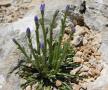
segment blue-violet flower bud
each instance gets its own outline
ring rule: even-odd
[[[66,7],[66,11],[68,11],[70,7],[68,4]]]
[[[43,4],[45,3],[41,4],[40,9],[41,12],[44,12],[45,8],[45,4]]]
[[[38,23],[38,17],[36,15],[34,18],[35,23]]]
[[[28,36],[30,39],[31,32],[29,26],[26,31],[27,38]]]

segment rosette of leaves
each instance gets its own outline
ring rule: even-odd
[[[36,48],[33,47],[30,28],[27,28],[26,35],[30,52],[30,53],[27,52],[25,48],[27,47],[22,47],[17,41],[16,39],[13,39],[13,42],[17,45],[19,50],[24,54],[25,58],[25,59],[20,61],[18,64],[10,73],[17,69],[17,73],[21,78],[26,80],[25,83],[24,82],[21,86],[23,90],[24,89],[28,86],[31,86],[31,90],[32,90],[32,86],[35,85],[36,90],[52,90],[55,88],[59,90],[70,90],[72,89],[71,82],[73,82],[77,76],[78,75],[70,75],[70,70],[77,66],[76,64],[71,61],[73,61],[74,51],[72,47],[70,46],[68,42],[61,45],[62,39],[66,25],[66,21],[68,9],[68,5],[67,7],[64,14],[64,18],[62,19],[61,20],[61,27],[60,34],[58,40],[54,40],[53,37],[53,32],[54,26],[56,22],[56,19],[59,13],[58,9],[53,16],[53,18],[50,24],[50,28],[46,28],[44,22],[45,24],[44,18],[45,4],[41,4],[40,10],[41,12],[41,17],[39,21],[37,16],[35,16],[35,22],[36,28],[35,32],[36,36]],[[43,41],[45,42],[41,42],[39,39],[39,27],[43,28],[42,29],[44,39]],[[48,37],[47,33],[48,35],[47,30],[49,33],[49,37]]]

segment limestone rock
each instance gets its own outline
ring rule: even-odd
[[[84,64],[80,71],[81,72],[85,72],[89,71],[89,67],[85,65]]]
[[[89,75],[88,72],[83,72],[78,75],[80,76],[88,76]]]
[[[96,68],[97,69],[101,72],[103,69],[103,65],[97,65]]]
[[[7,7],[11,6],[11,1],[8,0],[8,1],[3,0],[5,1],[0,1],[0,7],[5,6],[3,7]]]
[[[78,25],[75,27],[76,31],[74,34],[76,36],[81,35],[85,32],[83,28],[80,26]]]
[[[69,27],[65,28],[65,32],[66,34],[70,34],[71,33],[71,29],[72,28]]]
[[[83,39],[83,37],[81,36],[75,36],[72,42],[70,43],[76,46],[80,45],[82,43]]]
[[[60,80],[56,80],[56,86],[58,87],[62,85],[62,82]]]
[[[6,81],[3,75],[0,75],[0,89],[2,89],[6,82]]]
[[[100,71],[98,69],[90,68],[90,70],[88,72],[90,75],[94,77],[96,75],[100,75]]]
[[[62,42],[66,42],[69,38],[69,35],[65,34],[64,35],[62,41]]]
[[[85,61],[81,58],[77,57],[73,57],[73,62],[78,63],[83,63]]]
[[[87,84],[85,83],[81,85],[82,90],[87,90]]]
[[[72,75],[74,75],[79,71],[81,71],[79,70],[83,67],[81,66],[79,67],[78,67],[70,71],[71,76]]]
[[[76,84],[73,85],[73,90],[80,90],[81,86]]]
[[[78,51],[77,51],[75,55],[76,57],[80,57],[84,54],[82,52]]]
[[[86,45],[88,41],[87,40],[86,38],[83,38],[83,45]]]

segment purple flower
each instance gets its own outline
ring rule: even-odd
[[[66,11],[68,11],[70,7],[68,4],[66,7]]]
[[[29,26],[26,31],[27,38],[28,36],[30,39],[31,32]]]
[[[41,12],[44,12],[45,8],[45,4],[43,4],[45,3],[41,4],[40,9]]]
[[[71,28],[72,32],[73,33],[77,32],[76,31],[75,27],[73,27]]]
[[[36,15],[34,18],[35,23],[38,23],[38,17]]]
[[[40,42],[40,48],[43,49],[44,47],[44,43],[42,42]]]

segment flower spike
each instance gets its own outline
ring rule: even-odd
[[[34,18],[35,23],[38,23],[38,17],[36,15]]]
[[[40,10],[42,14],[45,10],[45,4],[43,4],[45,3],[41,4],[40,9]]]

